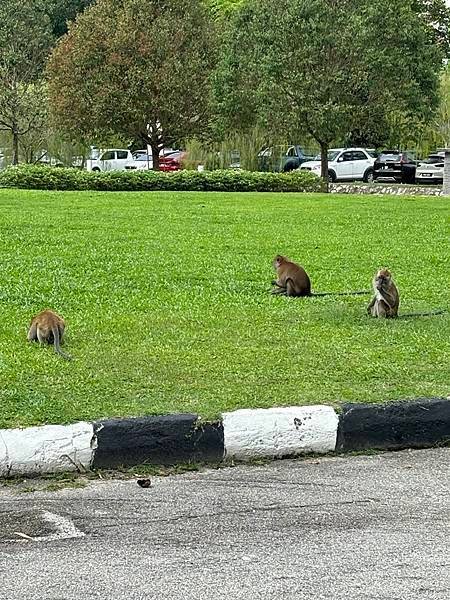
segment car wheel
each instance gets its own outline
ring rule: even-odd
[[[328,170],[328,180],[330,183],[334,183],[336,180],[336,176],[335,172],[330,170],[329,172]]]
[[[291,162],[288,163],[287,162],[283,169],[283,172],[289,172],[295,169],[297,166],[295,163]]]
[[[100,169],[97,167],[95,167],[91,170],[94,172],[100,172]]]
[[[374,174],[373,169],[369,169],[364,173],[363,180],[364,182],[368,183],[372,183],[374,180]]]

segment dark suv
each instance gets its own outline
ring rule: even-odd
[[[412,153],[408,151],[384,150],[380,154],[375,161],[374,166],[373,181],[394,181],[398,183],[414,183],[417,163]]]

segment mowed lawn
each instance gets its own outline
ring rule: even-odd
[[[373,273],[379,266],[391,267],[401,294],[401,313],[449,307],[450,244],[449,231],[450,200],[442,198],[414,198],[330,195],[233,193],[103,193],[0,190],[1,327],[0,332],[0,427],[63,422],[117,416],[196,411],[207,419],[237,408],[326,403],[338,406],[343,402],[376,402],[423,396],[450,394],[450,315],[382,321],[372,320],[365,314],[369,296],[292,299],[269,295],[273,256],[280,252],[305,265],[316,291],[369,290]],[[66,349],[75,359],[68,363],[48,349],[25,341],[30,316],[47,306],[56,309],[67,319]]]

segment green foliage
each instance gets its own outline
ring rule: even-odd
[[[432,123],[432,128],[440,138],[440,144],[446,147],[450,147],[450,68],[448,64],[442,73],[440,83],[440,104],[434,120]]]
[[[245,134],[236,133],[228,135],[229,145],[233,146],[233,150],[237,151],[241,168],[248,170],[255,171],[259,169],[260,163],[258,155],[262,148],[266,146],[268,142],[267,134],[261,127],[254,127]]]
[[[41,131],[45,128],[47,120],[46,87],[42,79],[42,70],[53,40],[51,32],[49,19],[45,11],[41,0],[2,0],[0,9],[0,131],[6,131],[11,136],[13,149],[13,162],[17,163],[19,159],[19,143],[21,136]]]
[[[429,122],[438,98],[438,78],[443,52],[434,41],[432,25],[417,11],[417,0],[405,0],[401,2],[364,0],[357,2],[350,0],[291,0],[287,3],[276,0],[248,0],[235,12],[215,78],[216,100],[221,119],[218,129],[241,129],[259,122],[291,137],[307,132],[320,145],[323,159],[323,173],[326,177],[326,150],[329,145],[341,143],[352,132],[366,132],[365,145],[383,145],[388,117],[394,110],[415,121]]]
[[[213,12],[213,14],[220,18],[220,17],[228,15],[232,11],[239,7],[243,2],[245,0],[207,0],[207,3],[210,7]]]
[[[202,0],[99,0],[78,17],[76,23],[70,26],[68,34],[59,41],[48,64],[50,102],[56,125],[73,139],[102,139],[115,134],[148,143],[152,146],[154,168],[158,169],[159,150],[204,129],[208,108],[210,71],[214,61],[214,37],[211,17]]]
[[[261,128],[255,127],[247,132],[233,132],[223,137],[222,141],[203,141],[196,138],[192,138],[185,143],[187,157],[184,161],[184,167],[189,169],[196,168],[200,164],[205,166],[208,170],[221,169],[227,169],[231,166],[240,166],[243,170],[254,171],[259,170],[259,160],[258,155],[261,149],[267,145],[267,135]]]
[[[79,13],[83,12],[86,8],[92,4],[94,0],[43,0],[46,11],[49,16],[53,33],[56,38],[57,38],[67,33],[68,22],[73,21]]]
[[[216,159],[216,155],[207,144],[198,138],[194,137],[185,141],[184,146],[187,154],[183,160],[183,169],[196,170],[199,165],[207,166],[208,170],[212,162]]]
[[[441,51],[446,57],[450,57],[450,8],[446,0],[416,0],[413,3],[414,10],[425,19],[425,21],[429,26],[428,30],[431,43],[438,45]]]
[[[322,181],[310,172],[293,171],[288,173],[262,173],[237,170],[221,170],[200,172],[187,170],[169,173],[150,171],[131,171],[89,172],[72,168],[54,168],[43,166],[20,165],[16,167],[10,167],[0,173],[0,187],[12,187],[26,189],[59,190],[142,191],[244,191],[287,192],[320,191],[322,187]]]
[[[384,135],[386,147],[395,147],[406,148],[415,152],[417,156],[424,157],[438,148],[449,147],[450,143],[450,70],[447,65],[441,72],[440,83],[439,106],[434,109],[432,118],[430,122],[426,122],[409,117],[398,111],[392,111],[386,121]]]
[[[0,190],[0,262],[2,266],[0,350],[0,427],[95,419],[110,416],[197,412],[208,418],[237,408],[361,401],[369,402],[448,394],[450,339],[450,315],[382,322],[368,318],[364,310],[369,298],[358,296],[293,299],[269,296],[273,256],[280,251],[303,264],[310,274],[315,291],[338,291],[368,289],[375,268],[386,265],[392,269],[401,294],[401,313],[448,307],[449,238],[447,230],[448,199],[289,194],[52,192]],[[51,349],[26,342],[26,329],[32,314],[48,306],[60,311],[67,321],[65,350],[75,358],[71,363],[59,359]]]

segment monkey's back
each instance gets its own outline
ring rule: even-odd
[[[36,324],[42,334],[53,341],[53,327],[57,327],[60,333],[60,334],[64,331],[65,323],[63,318],[59,315],[50,309],[45,309],[33,318],[32,324]]]
[[[286,276],[292,280],[293,285],[296,295],[301,296],[309,296],[311,293],[311,284],[310,279],[307,273],[303,267],[293,262],[289,261],[286,265]]]

